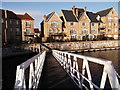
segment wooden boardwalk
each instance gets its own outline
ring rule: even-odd
[[[46,59],[44,65],[43,70],[40,81],[39,88],[39,89],[50,88],[70,88],[79,89],[76,85],[68,75],[63,69],[52,55],[51,52],[47,52],[46,57]]]

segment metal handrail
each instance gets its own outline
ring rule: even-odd
[[[83,81],[85,80],[89,83],[90,87],[91,90],[95,89],[94,88],[98,89],[98,90],[102,88],[103,89],[105,88],[105,84],[107,77],[107,75],[110,83],[111,88],[118,88],[118,90],[120,90],[120,86],[118,78],[120,78],[116,76],[118,76],[112,64],[112,61],[104,60],[106,59],[95,58],[87,56],[75,54],[64,52],[56,50],[52,50],[52,53],[53,55],[64,69],[65,69],[68,74],[73,80],[77,85],[80,88],[85,87],[87,90],[88,88],[84,83]],[[92,78],[91,75],[88,61],[91,62],[99,64],[104,66],[101,80],[100,85],[100,87],[99,87],[92,82]],[[83,61],[82,69],[82,73],[78,72],[80,71],[79,68],[77,60],[78,62],[78,58],[82,59]],[[85,74],[85,70],[86,70],[88,77],[88,78],[84,76]],[[72,56],[73,58],[73,59],[71,58]],[[77,78],[76,79],[76,80],[73,79]]]
[[[16,89],[21,89],[26,88],[24,89],[29,89],[29,90],[33,88],[33,89],[37,89],[38,87],[39,82],[41,75],[43,67],[44,61],[45,61],[46,51],[42,52],[44,53],[40,53],[35,56],[32,58],[21,64],[17,66],[16,75],[16,79],[14,87]],[[25,73],[28,68],[29,73],[26,75]],[[26,86],[26,82],[28,81],[28,86]],[[26,77],[29,77],[29,80],[26,79]]]

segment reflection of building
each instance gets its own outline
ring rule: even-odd
[[[115,10],[114,8],[111,8],[97,12],[98,13],[89,12],[85,6],[84,9],[80,8],[76,8],[74,5],[71,10],[61,10],[60,12],[60,16],[59,16],[54,12],[51,13],[46,16],[45,14],[44,19],[41,24],[41,31],[43,38],[44,36],[43,40],[45,40],[49,37],[51,36],[55,39],[61,40],[59,39],[67,40],[74,39],[74,38],[78,40],[82,40],[84,36],[88,36],[89,40],[91,37],[91,39],[95,38],[99,35],[103,34],[109,37],[114,37],[116,40],[118,37],[118,14]],[[64,35],[64,39],[63,37]]]
[[[17,15],[20,20],[21,18],[22,30],[22,41],[28,41],[29,39],[33,39],[34,37],[34,19],[27,13],[23,14],[25,15]]]
[[[2,21],[2,45],[11,44],[20,43],[22,38],[21,35],[22,35],[21,31],[22,33],[21,28],[21,23],[20,19],[16,16],[16,14],[11,11],[5,10],[0,10],[0,11],[2,14],[1,23]]]

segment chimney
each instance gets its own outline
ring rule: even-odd
[[[87,7],[85,5],[84,10],[85,13],[87,8]]]
[[[72,10],[75,15],[75,5],[73,5]]]
[[[46,21],[46,15],[44,15],[44,21]]]
[[[78,18],[78,8],[76,8],[76,15]]]

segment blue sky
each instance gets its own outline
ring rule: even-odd
[[[5,9],[13,11],[18,14],[24,14],[26,12],[30,14],[35,20],[34,23],[35,23],[35,27],[38,28],[40,27],[40,23],[43,19],[43,15],[46,14],[48,14],[52,12],[52,11],[56,11],[59,16],[59,14],[61,9],[72,9],[70,8],[74,5],[79,8],[84,8],[84,6],[87,6],[87,10],[90,11],[95,12],[105,9],[113,7],[115,8],[118,13],[118,2],[2,2],[2,9]]]

